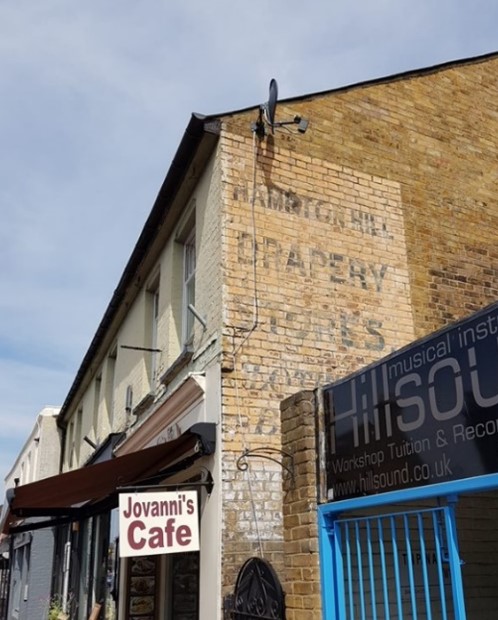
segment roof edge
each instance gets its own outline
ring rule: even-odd
[[[110,301],[74,379],[60,410],[57,422],[60,427],[65,427],[65,416],[104,338],[106,333],[117,313],[121,303],[138,267],[141,263],[151,242],[155,237],[160,222],[170,207],[183,181],[189,165],[193,159],[205,134],[219,135],[220,130],[219,125],[216,121],[216,117],[193,113],[188,124],[146,221]]]
[[[372,78],[358,82],[320,91],[279,99],[277,103],[290,103],[303,101],[317,97],[345,92],[352,90],[389,83],[412,78],[421,77],[449,69],[454,67],[481,63],[494,58],[498,59],[498,51],[495,51],[471,57],[446,61],[427,67],[406,70],[396,73],[376,78]],[[262,104],[258,104],[205,117],[206,119],[227,117],[252,111],[257,109]]]

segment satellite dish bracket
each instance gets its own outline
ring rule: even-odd
[[[262,140],[266,134],[266,126],[269,126],[273,135],[274,129],[296,124],[298,125],[298,131],[303,134],[306,132],[309,122],[297,114],[292,120],[275,122],[275,114],[278,97],[278,86],[276,80],[271,79],[269,89],[269,100],[264,104],[260,105],[258,120],[252,123],[251,128],[254,133]]]

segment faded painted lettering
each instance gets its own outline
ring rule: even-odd
[[[275,185],[258,185],[255,190],[255,203],[263,208],[296,216],[328,224],[341,230],[348,228],[375,237],[393,240],[393,236],[388,230],[387,220],[380,215],[371,213],[358,207],[348,207],[336,202],[318,199],[300,195],[288,188],[282,188]],[[233,196],[235,200],[249,202],[251,195],[247,186],[238,186],[234,188]]]
[[[322,250],[295,243],[285,244],[273,238],[264,237],[257,245],[256,259],[258,266],[268,269],[274,269],[278,272],[296,273],[304,277],[314,278],[319,271],[328,270],[330,281],[335,284],[351,286],[368,291],[381,292],[384,280],[388,271],[388,265],[370,262],[357,258],[353,258],[346,255]],[[252,235],[241,231],[238,238],[238,260],[239,264],[251,265],[253,261],[253,244]]]

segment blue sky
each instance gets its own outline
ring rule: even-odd
[[[498,50],[498,3],[494,0],[314,0],[254,0],[245,3],[235,0],[84,0],[0,0],[0,369],[0,478],[6,476],[43,406],[62,404],[151,207],[192,112],[216,113],[264,103],[271,77],[278,79],[280,97],[287,98]]]

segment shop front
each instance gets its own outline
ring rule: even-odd
[[[3,534],[19,534],[42,528],[55,528],[57,537],[51,605],[65,617],[83,620],[97,618],[111,620],[119,618],[146,620],[168,617],[184,620],[197,617],[199,573],[199,546],[186,545],[187,535],[182,528],[164,531],[164,525],[172,524],[162,512],[164,540],[180,541],[180,549],[174,554],[159,553],[158,539],[150,535],[146,538],[143,525],[135,523],[130,540],[138,546],[140,554],[133,558],[121,550],[119,523],[119,496],[146,497],[141,492],[154,490],[158,496],[157,503],[162,506],[172,492],[176,496],[181,489],[196,513],[192,516],[198,531],[201,506],[205,503],[213,487],[213,482],[208,465],[215,450],[215,424],[200,421],[179,433],[176,437],[121,455],[112,457],[85,467],[18,487],[8,493],[8,506],[1,525]],[[171,615],[170,610],[175,606],[192,611],[191,615]],[[187,510],[171,504],[170,511]],[[138,508],[132,508],[131,516],[138,514]]]
[[[324,616],[327,620],[392,618],[433,619],[497,618],[498,612],[498,529],[496,525],[498,513],[498,304],[469,317],[323,389],[324,430],[323,473],[327,501],[319,506],[321,584]]]

